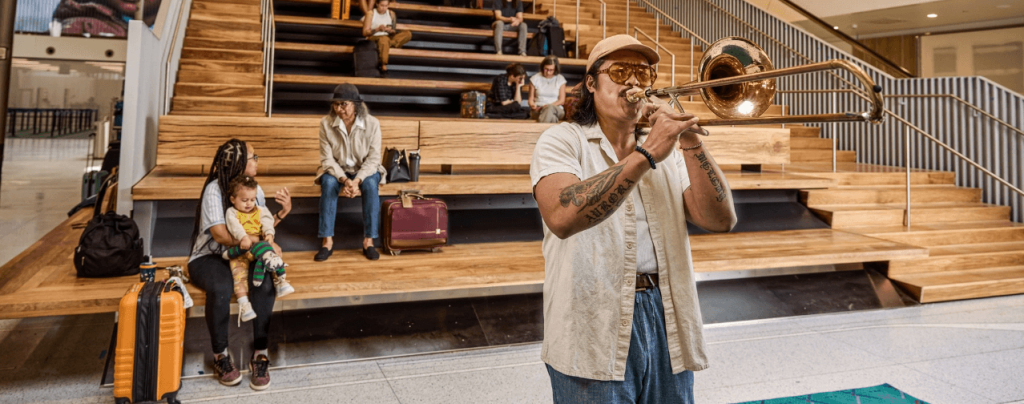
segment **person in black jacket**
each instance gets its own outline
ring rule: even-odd
[[[518,54],[521,56],[526,56],[527,40],[528,33],[527,26],[524,21],[523,16],[524,9],[520,0],[493,0],[492,7],[496,21],[491,25],[494,30],[494,37],[496,52],[499,55],[503,54],[502,47],[504,38],[503,34],[506,27],[516,29],[518,33]]]

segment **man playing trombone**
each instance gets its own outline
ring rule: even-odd
[[[693,403],[693,372],[708,368],[686,224],[687,220],[709,231],[726,232],[737,223],[732,196],[723,174],[696,132],[703,132],[695,115],[677,112],[665,104],[658,105],[627,101],[626,92],[654,85],[658,53],[627,35],[617,35],[598,42],[589,56],[580,105],[570,122],[548,128],[539,138],[530,167],[535,196],[545,225],[544,339],[541,357],[547,365],[555,403]],[[652,126],[648,135],[639,130],[637,122],[645,115]]]

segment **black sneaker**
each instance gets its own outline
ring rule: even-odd
[[[314,257],[314,261],[320,262],[325,261],[330,257],[333,253],[332,249],[328,249],[327,247],[322,247]]]
[[[214,363],[214,369],[219,383],[226,386],[233,386],[239,384],[242,379],[242,377],[239,371],[235,366],[229,354],[218,358],[215,354]]]
[[[364,247],[363,252],[366,257],[370,260],[378,260],[380,256],[378,251],[377,251],[375,247],[371,246],[372,247]]]

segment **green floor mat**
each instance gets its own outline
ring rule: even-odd
[[[878,386],[812,394],[782,398],[744,402],[738,404],[805,404],[809,403],[818,404],[928,404],[923,401],[915,398],[903,392],[888,384]]]

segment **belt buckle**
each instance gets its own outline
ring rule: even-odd
[[[645,273],[643,274],[637,274],[640,275],[647,279],[647,287],[641,287],[638,281],[636,285],[635,292],[639,292],[644,291],[655,288],[656,286],[651,274]],[[636,277],[640,279],[641,276]]]

